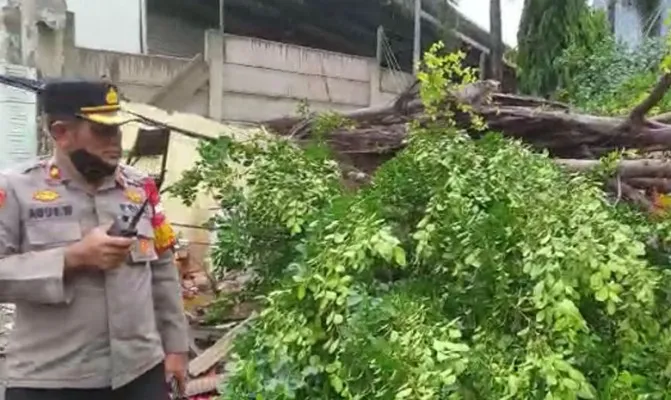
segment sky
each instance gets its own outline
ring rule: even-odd
[[[504,43],[514,48],[518,42],[516,37],[523,6],[523,0],[501,0],[502,18],[502,35]],[[489,31],[489,8],[490,0],[458,0],[458,7],[461,12],[475,23],[487,31]]]

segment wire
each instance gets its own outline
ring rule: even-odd
[[[0,83],[13,87],[37,93],[41,92],[44,86],[44,82],[27,78],[17,77],[5,75],[0,74]]]
[[[660,19],[663,12],[663,6],[666,6],[665,2],[660,1],[657,7],[655,12],[651,15],[648,18],[643,26],[644,32],[644,37],[648,37],[653,27],[657,24],[654,23]]]
[[[383,30],[381,43],[383,52],[382,50],[383,55],[391,73],[392,80],[399,91],[404,91],[407,83],[401,76],[398,72],[403,72],[399,62],[394,53],[389,40]]]

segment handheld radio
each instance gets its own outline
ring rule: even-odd
[[[125,237],[129,238],[136,237],[138,233],[137,229],[137,225],[145,211],[149,201],[147,198],[143,203],[137,213],[130,218],[124,214],[116,217],[112,225],[107,232],[108,236],[121,237]]]

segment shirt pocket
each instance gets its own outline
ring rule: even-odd
[[[82,230],[80,224],[76,221],[62,221],[47,221],[33,222],[25,225],[25,239],[23,245],[25,251],[45,250],[48,249],[62,247],[82,239]]]

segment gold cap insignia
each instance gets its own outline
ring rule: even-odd
[[[52,190],[42,190],[37,192],[33,195],[33,199],[42,202],[51,202],[59,198],[60,198],[60,194]]]
[[[125,192],[126,197],[132,202],[136,204],[138,204],[142,203],[143,199],[143,197],[139,190],[131,189],[127,189]]]
[[[51,166],[49,170],[49,175],[51,179],[60,179],[60,177],[61,177],[59,168],[56,166]]]
[[[114,87],[110,87],[106,95],[105,99],[108,105],[114,105],[118,104],[119,100],[118,98],[118,94]]]

